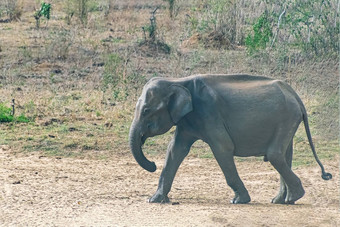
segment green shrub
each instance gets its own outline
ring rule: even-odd
[[[339,40],[340,26],[338,20],[339,2],[334,0],[309,0],[311,1],[298,0],[292,1],[288,1],[288,8],[285,20],[284,29],[295,38],[291,44],[300,49],[307,57],[312,56],[332,55],[337,57],[339,49]]]
[[[251,54],[260,49],[262,49],[266,48],[268,42],[269,42],[273,35],[272,31],[272,27],[267,13],[263,13],[257,20],[252,27],[253,33],[254,34],[248,34],[248,35],[245,40],[245,43],[249,54],[250,53]]]
[[[44,2],[41,3],[41,8],[37,11],[35,12],[34,17],[36,21],[36,27],[39,28],[40,26],[40,19],[41,17],[45,17],[48,21],[50,18],[51,6],[52,5]]]
[[[138,43],[140,47],[145,46],[152,52],[157,53],[162,52],[166,54],[170,54],[171,50],[170,46],[164,42],[163,38],[159,36],[158,29],[156,21],[156,11],[157,11],[159,7],[156,7],[151,13],[150,21],[150,25],[146,25],[142,27],[142,29],[144,33],[144,40]]]
[[[31,121],[27,118],[27,117],[22,114],[23,115],[19,115],[21,116],[15,118],[15,121],[18,122],[23,123],[27,123]]]
[[[16,117],[12,115],[12,110],[11,108],[6,106],[2,103],[0,103],[0,123],[10,122],[27,123],[31,121],[26,117],[23,115],[18,116],[20,117]]]
[[[13,120],[12,112],[11,108],[5,106],[4,104],[0,103],[0,122],[12,122]]]
[[[283,49],[289,50],[287,57],[292,54],[296,54],[305,59],[314,58],[324,59],[324,57],[333,58],[338,58],[339,45],[340,23],[338,23],[338,9],[339,5],[338,1],[332,0],[312,0],[308,1],[302,0],[291,0],[283,1],[263,0],[266,10],[260,17],[256,19],[251,31],[248,35],[245,42],[249,54],[253,54],[257,51],[268,47],[270,42],[270,48],[267,48],[266,51],[278,52]],[[282,52],[277,55],[282,55]],[[272,34],[274,30],[275,35]]]

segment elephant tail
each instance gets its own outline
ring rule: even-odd
[[[324,166],[323,165],[319,159],[316,153],[315,148],[313,143],[311,134],[309,126],[307,112],[305,107],[302,101],[295,91],[291,88],[288,84],[284,83],[285,85],[284,87],[286,88],[288,92],[294,95],[296,99],[300,106],[301,111],[306,133],[308,138],[309,143],[313,153],[315,159],[319,166],[320,166],[322,173],[321,177],[325,180],[329,180],[332,179],[332,174],[325,172]]]
[[[306,110],[302,102],[298,96],[298,100],[300,103],[303,114],[303,120],[305,128],[306,133],[308,138],[309,143],[313,153],[315,159],[319,165],[321,169],[322,173],[321,177],[325,180],[329,180],[332,179],[332,174],[325,172],[324,166],[323,165],[319,159],[316,153],[309,127],[308,119]]]

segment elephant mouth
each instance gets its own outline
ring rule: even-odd
[[[145,142],[147,138],[145,135],[142,135],[141,140],[142,145],[144,145]]]

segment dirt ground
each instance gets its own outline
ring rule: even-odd
[[[0,152],[0,226],[340,226],[339,203],[339,179],[338,160],[324,161],[325,168],[334,175],[331,181],[323,181],[320,176],[320,170],[317,165],[300,167],[293,169],[300,176],[307,194],[294,205],[275,205],[270,203],[271,198],[275,196],[279,186],[279,177],[275,170],[267,163],[253,159],[237,162],[239,172],[252,198],[251,203],[246,205],[233,205],[228,202],[234,196],[231,190],[227,185],[221,172],[215,160],[189,157],[183,163],[178,172],[169,196],[171,200],[171,204],[148,204],[147,200],[156,190],[164,156],[153,157],[159,169],[154,173],[149,173],[139,167],[129,153],[116,155],[106,160],[77,159],[71,158],[45,157],[37,153],[24,156],[12,153],[9,148],[2,148]]]

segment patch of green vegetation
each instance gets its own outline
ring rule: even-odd
[[[26,117],[23,115],[21,115],[17,117],[13,116],[13,110],[9,107],[6,106],[2,103],[0,103],[0,123],[3,122],[1,123],[9,122],[26,123],[30,122],[30,120]]]
[[[308,141],[309,140],[304,140],[300,142],[296,141],[295,140],[293,159],[292,166],[295,167],[306,165],[317,165],[317,163],[314,157]],[[331,160],[335,158],[339,155],[339,152],[338,141],[334,140],[332,141],[320,141],[316,143],[316,141],[314,141],[314,145],[316,146],[316,151],[317,155],[323,164],[325,160]]]
[[[245,42],[247,49],[249,54],[253,54],[257,50],[266,48],[267,44],[270,40],[271,37],[273,36],[272,29],[269,18],[267,13],[263,13],[257,20],[254,24],[253,27],[253,34],[250,34],[246,37]]]
[[[12,112],[11,108],[6,107],[4,104],[0,104],[0,122],[12,122],[14,117],[12,116]]]
[[[74,148],[74,145],[67,144],[70,146],[68,148],[66,144],[64,147],[62,141],[55,140],[52,138],[42,138],[44,139],[40,139],[40,141],[32,141],[32,143],[29,143],[23,146],[22,149],[27,152],[40,152],[44,155],[49,156],[70,157],[75,157],[80,155],[76,152],[73,152],[71,148]]]
[[[34,142],[30,144],[26,144],[26,145],[22,147],[28,152],[41,151],[50,153],[51,152],[56,152],[60,150],[59,147],[60,144],[57,142],[52,140],[45,137],[44,137],[39,140],[35,141]]]
[[[65,145],[64,147],[65,149],[69,149],[73,150],[78,148],[79,144],[75,142],[71,142],[71,143]]]
[[[40,19],[41,17],[45,17],[48,21],[50,19],[51,5],[51,4],[43,2],[41,4],[41,8],[37,11],[35,12],[34,17],[36,21],[36,27],[39,28],[40,26]]]
[[[155,137],[148,138],[145,142],[144,146],[143,147],[143,152],[148,155],[153,156],[164,154],[167,152],[168,145],[170,142],[174,132],[172,128],[171,130],[170,130],[166,133],[162,135],[159,135]],[[128,127],[127,129],[126,127],[125,131],[127,131],[127,135],[128,135]],[[125,141],[127,142],[128,140],[127,136],[126,137]]]
[[[208,153],[203,153],[198,156],[199,158],[208,159],[214,159],[214,156],[212,152],[206,152]]]
[[[112,99],[116,101],[127,101],[128,97],[132,95],[134,91],[139,90],[145,82],[145,77],[137,72],[132,70],[129,66],[129,58],[126,56],[122,56],[117,53],[110,53],[112,54],[105,55],[104,70],[101,81],[101,88],[105,95],[109,95],[109,99]]]
[[[111,43],[109,42],[117,44],[122,43],[126,43],[126,40],[122,39],[124,38],[118,37],[113,37],[111,36],[105,39],[102,39],[101,42],[104,43]]]
[[[207,0],[204,5],[198,4],[192,4],[190,16],[186,19],[188,20],[187,24],[189,33],[188,35],[191,36],[196,33],[198,33],[203,37],[207,37],[207,38],[200,39],[201,44],[212,41],[217,44],[216,46],[223,46],[228,48],[230,44],[234,45],[236,42],[236,18],[235,14],[236,10],[236,1],[214,0]],[[222,40],[228,40],[228,45],[226,47],[225,42],[223,45],[219,45],[217,43]],[[212,34],[218,35],[216,40],[215,38],[211,39],[209,37],[215,36]],[[238,40],[239,43],[243,44],[243,40]],[[210,45],[211,47],[215,45]]]
[[[162,0],[168,2],[169,4],[169,15],[172,19],[174,17],[175,3],[177,2],[174,0]]]
[[[27,123],[31,121],[26,117],[23,115],[21,115],[15,118],[15,120],[16,122]]]
[[[88,12],[93,12],[100,11],[101,9],[100,4],[96,1],[87,1],[88,3],[87,2],[88,6],[87,5],[88,9]]]
[[[50,128],[50,131],[53,132],[60,133],[64,134],[69,132],[69,126],[66,124],[60,124],[62,125],[58,125],[54,126],[53,124]]]
[[[94,149],[98,148],[96,144],[86,144],[82,145],[82,150],[86,150],[84,151],[89,150],[96,150]]]
[[[332,94],[329,98],[324,104],[324,106],[332,108],[339,108],[339,95],[337,91],[336,93]]]
[[[14,29],[12,27],[6,26],[1,30],[3,30],[8,31]]]
[[[116,87],[118,83],[122,77],[123,71],[123,63],[122,65],[123,60],[118,54],[114,53],[106,56],[105,66],[103,76],[102,82],[102,86],[104,91],[108,89],[110,87]]]
[[[214,158],[214,156],[210,148],[207,144],[202,141],[198,141],[194,143],[190,150],[190,151],[189,155],[195,157],[201,158],[210,159]]]

